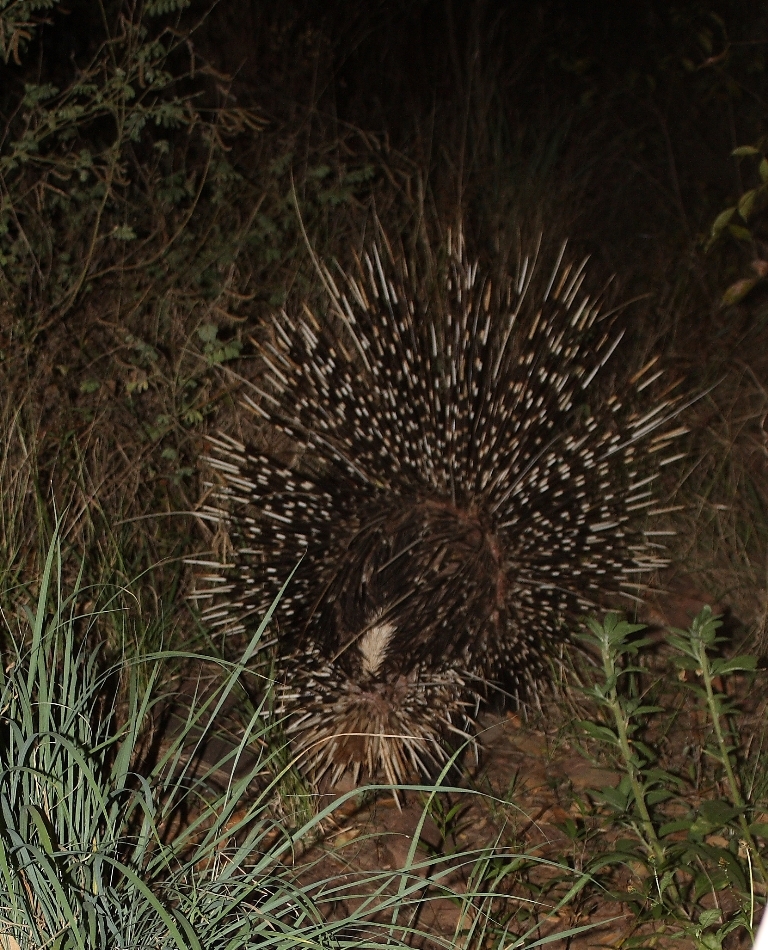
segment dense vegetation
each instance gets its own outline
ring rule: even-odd
[[[744,946],[765,899],[768,798],[762,655],[766,647],[768,518],[765,472],[768,369],[766,198],[768,194],[768,12],[744,2],[654,4],[457,2],[295,3],[90,0],[0,0],[0,367],[3,439],[0,454],[0,603],[4,611],[0,775],[0,943],[5,947],[165,946],[358,945],[364,940],[523,947],[558,929],[577,943],[591,918],[627,914],[619,945]],[[705,610],[691,626],[648,641],[612,616],[586,634],[601,664],[572,670],[570,686],[552,706],[572,704],[556,734],[617,774],[613,783],[570,791],[557,824],[566,843],[556,857],[528,850],[511,817],[527,800],[511,776],[505,788],[424,792],[405,866],[346,881],[299,859],[338,822],[336,806],[316,808],[263,714],[270,700],[246,665],[259,633],[235,662],[201,629],[185,598],[190,582],[183,558],[222,550],[223,539],[194,517],[205,492],[199,459],[207,430],[253,433],[237,397],[254,368],[252,342],[267,314],[283,304],[321,296],[312,256],[347,263],[369,235],[375,217],[408,255],[432,253],[460,220],[475,254],[490,267],[510,267],[536,237],[590,254],[597,274],[616,277],[616,301],[635,298],[629,328],[637,366],[652,351],[700,397],[685,411],[686,457],[663,486],[677,536],[667,586],[679,596],[682,628],[706,601],[729,613],[722,629]],[[447,931],[422,924],[424,904],[444,901]],[[462,850],[460,829],[488,820],[488,839]],[[227,746],[235,694],[246,739]],[[199,683],[190,673],[190,656],[206,658]],[[230,750],[206,759],[202,751],[217,740]]]

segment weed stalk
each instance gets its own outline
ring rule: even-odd
[[[647,785],[644,780],[644,773],[648,764],[648,756],[642,756],[632,738],[639,727],[639,717],[658,711],[656,707],[643,705],[639,698],[622,698],[618,688],[620,678],[638,673],[639,667],[622,662],[624,657],[635,655],[648,639],[629,639],[644,626],[623,621],[617,614],[608,614],[603,625],[590,618],[588,622],[590,633],[583,636],[587,642],[599,647],[605,681],[584,691],[608,714],[613,723],[613,729],[582,721],[582,726],[594,737],[618,748],[629,782],[632,800],[639,818],[639,828],[632,822],[658,870],[665,864],[665,849],[658,836],[647,802]]]
[[[721,622],[712,612],[711,608],[705,607],[694,620],[689,630],[673,629],[669,634],[669,643],[681,654],[677,663],[684,669],[695,672],[703,684],[703,688],[697,683],[686,683],[689,689],[704,700],[714,731],[715,745],[710,744],[705,750],[706,754],[715,759],[723,768],[731,802],[738,810],[738,823],[745,843],[764,883],[768,881],[765,864],[750,829],[746,814],[748,805],[744,800],[734,767],[734,754],[737,748],[729,742],[730,721],[735,712],[735,707],[726,694],[716,689],[716,680],[737,672],[754,672],[756,665],[755,656],[743,655],[730,659],[710,658],[710,652],[724,639],[716,635]]]

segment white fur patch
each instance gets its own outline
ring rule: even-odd
[[[390,622],[377,623],[368,630],[358,641],[358,648],[362,656],[363,671],[371,675],[376,675],[386,656],[388,646],[396,627]]]

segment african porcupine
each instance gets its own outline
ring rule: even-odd
[[[606,389],[607,365],[623,334],[582,289],[585,268],[564,263],[564,246],[552,268],[543,270],[536,253],[520,262],[517,275],[492,286],[466,258],[462,239],[450,246],[441,288],[415,300],[408,268],[382,238],[339,283],[321,266],[332,312],[318,319],[306,306],[298,315],[279,314],[260,349],[266,373],[250,408],[296,444],[298,462],[289,465],[226,436],[212,440],[211,463],[223,476],[210,517],[226,519],[235,549],[234,567],[211,579],[228,598],[206,610],[209,623],[242,625],[261,617],[292,570],[301,563],[278,609],[277,651],[285,678],[277,695],[294,747],[316,778],[327,772],[334,783],[347,769],[397,782],[443,757],[441,738],[451,732],[466,733],[478,704],[493,684],[516,694],[543,676],[546,658],[567,639],[569,626],[584,612],[624,594],[637,599],[644,575],[664,564],[663,549],[639,518],[652,504],[650,485],[664,459],[647,460],[669,446],[677,400],[669,395],[635,415],[616,386]],[[652,361],[624,387],[638,391],[657,378]]]

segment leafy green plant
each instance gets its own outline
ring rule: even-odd
[[[753,274],[748,277],[743,277],[732,283],[723,294],[722,304],[726,306],[739,303],[759,284],[763,283],[768,277],[768,262],[763,245],[757,238],[764,237],[763,230],[760,226],[768,206],[768,160],[764,142],[759,145],[740,146],[733,151],[733,156],[739,158],[747,157],[757,160],[758,183],[742,193],[737,203],[720,212],[712,224],[707,250],[727,234],[750,249],[752,259],[750,264]]]
[[[709,723],[710,737],[701,748],[709,766],[712,792],[693,807],[686,775],[663,766],[648,736],[654,723],[669,715],[666,706],[648,700],[647,670],[636,661],[650,639],[636,636],[642,628],[610,613],[602,625],[591,619],[583,640],[601,654],[602,678],[583,690],[600,713],[600,720],[580,720],[581,729],[609,753],[621,772],[619,785],[591,792],[609,822],[621,824],[630,834],[591,862],[590,869],[596,876],[607,869],[625,867],[632,873],[630,893],[613,892],[615,897],[633,905],[639,918],[654,921],[677,934],[693,937],[701,948],[721,947],[728,934],[743,926],[752,934],[756,895],[768,880],[757,839],[767,836],[768,828],[752,817],[766,802],[746,799],[738,771],[745,766],[745,744],[737,729],[737,706],[717,685],[732,675],[753,672],[756,660],[748,655],[723,660],[713,654],[722,642],[716,634],[719,623],[709,608],[704,608],[687,631],[673,630],[667,635],[678,668],[686,673],[680,684],[696,701],[696,714]],[[718,897],[727,890],[736,904],[727,911]]]

